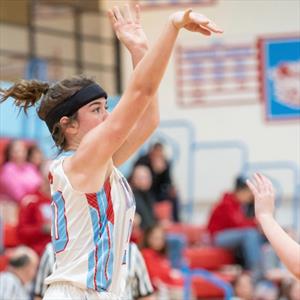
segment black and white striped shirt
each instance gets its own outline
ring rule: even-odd
[[[48,243],[41,258],[37,273],[35,282],[34,291],[35,296],[39,296],[39,297],[43,298],[44,295],[47,287],[48,286],[44,284],[45,277],[46,278],[53,272],[55,261],[55,257],[54,250],[52,244],[53,243]]]
[[[6,272],[0,272],[0,299],[3,300],[29,300],[30,296],[24,285],[23,285],[21,281],[14,273],[8,271]]]
[[[124,296],[121,298],[124,300],[133,300],[150,295],[154,292],[145,263],[142,255],[135,243],[129,243],[128,267],[128,271],[126,283],[126,290]]]

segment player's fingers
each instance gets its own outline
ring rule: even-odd
[[[192,13],[192,9],[190,8],[186,10],[185,9],[183,17],[182,24],[188,24],[190,21],[190,14]]]
[[[190,20],[191,20],[196,23],[200,25],[208,30],[209,30],[215,33],[221,33],[224,31],[220,28],[213,22],[205,16],[200,14],[198,14],[191,12],[190,15]]]
[[[140,23],[140,13],[141,11],[140,6],[141,5],[137,4],[135,6],[135,21],[138,23]]]
[[[128,4],[125,4],[124,7],[123,14],[124,12],[124,17],[125,21],[130,22],[134,21],[133,20],[132,15],[130,8]]]
[[[205,25],[202,26],[210,30],[215,33],[223,33],[223,30],[219,28],[218,27],[215,23],[211,23],[211,22]]]
[[[210,21],[207,17],[203,15],[198,13],[192,12],[192,10],[190,10],[189,16],[190,20],[200,25],[205,25],[209,23]]]
[[[254,177],[257,190],[259,191],[257,192],[262,192],[263,190],[263,184],[261,179],[258,174],[259,173],[255,173],[253,177]]]
[[[202,27],[203,26],[198,26],[197,31],[202,34],[209,36],[211,35],[211,31],[208,30]]]
[[[122,22],[124,21],[124,19],[122,15],[118,6],[114,6],[112,10],[117,21]]]
[[[112,10],[108,10],[107,14],[112,25],[114,25],[117,21],[114,14]]]
[[[248,179],[247,178],[246,182],[249,188],[252,192],[255,197],[258,195],[258,192],[254,184]]]
[[[263,175],[261,175],[264,181],[267,188],[268,192],[273,193],[274,193],[274,190],[273,185],[270,179]]]
[[[269,187],[268,184],[265,179],[266,177],[259,173],[257,173],[258,176],[260,180],[261,186],[261,190],[265,193],[269,191]]]

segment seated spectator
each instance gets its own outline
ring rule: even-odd
[[[244,273],[239,276],[238,276],[233,284],[234,291],[235,295],[235,298],[233,299],[252,300],[253,298],[253,293],[254,287],[252,281],[252,279],[250,275],[246,273]]]
[[[42,182],[42,178],[40,172],[30,163],[26,162],[27,149],[23,141],[18,140],[14,140],[9,143],[6,149],[4,162],[1,167],[0,174],[0,194],[4,195],[11,200],[16,201],[18,204],[24,196],[31,193],[35,192],[38,188]]]
[[[244,179],[240,177],[237,178],[234,192],[224,194],[220,201],[213,209],[208,221],[208,230],[211,234],[212,240],[216,246],[234,250],[241,249],[245,263],[246,269],[253,271],[254,278],[258,279],[262,276],[261,255],[262,237],[256,226],[256,219],[246,217],[242,205],[253,201],[253,196]]]
[[[43,173],[43,180],[38,190],[34,193],[25,196],[20,203],[19,217],[19,221],[17,229],[20,242],[30,247],[36,251],[40,256],[44,250],[46,245],[51,241],[51,201],[50,188],[48,180],[48,168],[44,168]]]
[[[164,293],[163,299],[182,299],[183,295],[183,279],[182,275],[178,270],[172,269],[171,264],[167,256],[166,238],[164,231],[161,226],[157,225],[146,230],[144,236],[142,252],[149,274],[152,283],[154,287],[157,291],[159,295]]]
[[[19,300],[30,300],[30,293],[29,286],[35,276],[38,262],[38,257],[36,253],[31,249],[22,245],[14,250],[10,257],[8,270],[0,273],[0,299]]]
[[[38,146],[34,144],[34,145],[29,146],[27,156],[27,161],[35,166],[36,166],[37,170],[41,171],[43,164],[45,160],[44,156],[42,152]]]
[[[160,201],[167,200],[172,203],[173,211],[173,219],[175,222],[179,222],[178,201],[178,195],[171,178],[170,169],[171,167],[164,153],[163,145],[160,143],[155,143],[150,149],[149,153],[141,157],[136,161],[135,165],[144,165],[148,166],[151,171],[152,175],[152,183],[151,190],[155,197],[156,201]]]
[[[152,179],[150,169],[146,166],[139,165],[134,167],[132,173],[130,177],[130,182],[133,193],[135,197],[136,205],[136,213],[140,216],[141,220],[140,227],[144,230],[154,225],[156,221],[154,214],[153,208],[154,202],[154,196],[150,190],[152,182]]]

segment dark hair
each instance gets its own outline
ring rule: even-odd
[[[28,255],[24,254],[18,257],[12,258],[9,260],[9,265],[15,268],[21,268],[27,265],[30,261],[30,259]]]
[[[138,164],[134,165],[130,173],[127,177],[127,181],[128,181],[132,188],[134,188],[133,183],[134,174],[135,174],[137,168],[142,167],[146,168],[149,172],[151,175],[151,171],[149,167],[149,166],[142,164]]]
[[[163,229],[159,224],[155,224],[147,228],[144,232],[144,234],[142,244],[142,248],[151,248],[150,244],[149,243],[149,239],[152,234],[156,229],[160,229],[163,230]],[[167,247],[166,240],[165,243],[163,247],[159,252],[160,254],[165,255],[166,255],[168,250]]]
[[[163,149],[164,146],[163,145],[161,142],[157,142],[155,143],[151,146],[150,150]]]
[[[240,176],[236,178],[235,183],[235,191],[241,191],[239,190],[249,189],[247,183],[246,184],[246,179],[242,176]]]
[[[32,157],[32,155],[33,155],[35,151],[37,151],[41,153],[43,155],[42,151],[37,144],[33,144],[28,147],[27,157],[26,158],[27,162],[32,163],[31,161]],[[36,166],[40,171],[41,167],[42,163],[38,166]]]
[[[30,159],[34,152],[36,150],[40,152],[41,151],[39,147],[35,144],[32,144],[34,145],[30,145],[28,148],[27,159],[27,161],[30,161]]]
[[[0,89],[1,94],[0,103],[6,100],[10,97],[14,98],[14,104],[22,109],[27,113],[28,108],[35,106],[39,101],[41,99],[37,112],[40,119],[44,120],[50,111],[55,107],[73,95],[81,89],[95,82],[94,80],[83,75],[73,76],[58,82],[50,86],[48,83],[35,80],[22,80],[16,83],[7,90]],[[51,134],[57,147],[61,150],[65,150],[67,146],[63,128],[58,121],[54,126]],[[77,119],[77,113],[69,117],[70,123]]]
[[[3,152],[3,164],[9,162],[11,159],[11,152],[13,147],[15,143],[19,142],[23,143],[23,141],[22,140],[12,139],[14,140],[10,140],[9,142],[6,146]]]

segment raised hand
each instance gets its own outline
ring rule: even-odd
[[[135,5],[135,9],[136,10],[132,11],[127,3],[123,8],[123,14],[120,10],[118,6],[114,6],[113,9],[108,11],[108,16],[118,39],[122,42],[129,51],[133,51],[136,47],[143,48],[148,48],[148,40],[142,27],[140,21],[140,9],[139,5]]]
[[[274,210],[275,195],[273,186],[270,180],[264,176],[258,173],[256,173],[255,175],[254,173],[254,178],[253,183],[249,180],[247,180],[247,184],[250,189],[252,192],[255,198],[255,214],[258,220],[262,217],[266,215],[269,216],[273,216]]]
[[[209,36],[212,33],[223,33],[223,30],[219,28],[218,27],[217,25],[205,16],[199,13],[193,12],[192,9],[187,9],[186,11],[182,12],[183,11],[177,12],[175,13],[170,16],[171,21],[172,21],[174,26],[178,29],[184,28],[189,31],[194,32],[198,32],[205,35]]]

